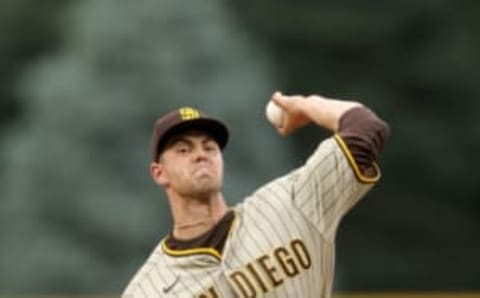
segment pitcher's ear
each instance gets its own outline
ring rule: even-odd
[[[152,178],[155,182],[157,184],[164,187],[168,184],[168,180],[165,172],[163,164],[159,162],[152,162],[150,165],[150,173]]]

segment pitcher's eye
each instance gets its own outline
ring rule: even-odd
[[[186,144],[177,144],[175,147],[174,151],[177,153],[182,154],[188,153],[190,149],[188,145]]]
[[[217,145],[215,142],[216,141],[211,140],[207,142],[204,145],[204,149],[209,152],[212,152],[217,151],[218,146]]]

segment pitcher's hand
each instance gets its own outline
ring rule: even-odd
[[[283,121],[282,126],[276,128],[280,134],[285,135],[289,134],[295,130],[306,125],[311,122],[306,111],[307,106],[306,101],[308,100],[307,97],[300,95],[292,95],[290,96],[284,95],[280,92],[275,92],[271,97],[274,102],[283,110],[285,119]]]

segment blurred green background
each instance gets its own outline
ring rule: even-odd
[[[0,5],[0,294],[10,295],[66,293],[73,294],[119,294],[162,236],[169,231],[171,219],[163,192],[152,183],[148,173],[150,127],[157,116],[181,105],[193,105],[229,123],[233,137],[225,153],[226,166],[225,197],[233,205],[262,184],[302,163],[323,134],[311,126],[286,139],[278,136],[264,118],[264,106],[274,90],[304,94],[317,93],[333,97],[360,100],[378,112],[392,127],[392,136],[381,158],[384,179],[344,220],[338,231],[335,290],[340,292],[365,291],[480,291],[479,176],[476,171],[480,162],[479,88],[480,48],[480,2],[463,0],[346,1],[216,0],[199,1],[55,0],[3,0]]]

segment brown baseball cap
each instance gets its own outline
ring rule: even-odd
[[[153,127],[152,142],[152,160],[157,161],[159,155],[163,150],[168,140],[173,136],[187,130],[194,129],[206,132],[208,134],[216,141],[222,150],[228,142],[229,133],[225,124],[218,120],[209,117],[204,113],[197,109],[190,107],[183,107],[172,111],[157,119]]]

